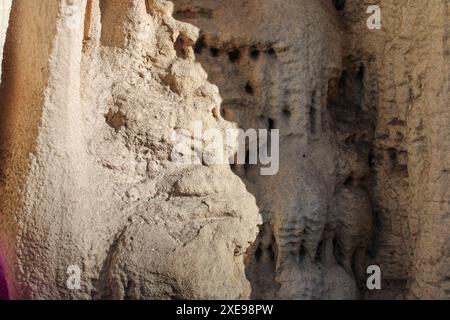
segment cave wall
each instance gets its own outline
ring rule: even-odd
[[[1,20],[0,25],[0,79],[1,77],[1,64],[3,57],[3,50],[9,19],[10,10],[11,8],[11,4],[12,0],[2,0],[0,3]]]
[[[377,1],[336,1],[322,4],[322,14],[312,9],[316,4],[288,1],[228,2],[177,0],[175,16],[198,26],[203,33],[197,47],[197,56],[224,97],[222,108],[223,117],[245,128],[264,126],[268,123],[281,130],[281,163],[289,168],[289,173],[283,176],[283,168],[274,179],[258,176],[254,167],[237,171],[257,199],[265,223],[248,261],[248,273],[254,284],[255,297],[297,297],[293,291],[283,296],[283,283],[293,284],[301,292],[298,297],[327,297],[323,274],[311,287],[324,293],[309,291],[295,281],[297,271],[290,270],[284,281],[282,267],[272,260],[280,259],[288,246],[297,256],[296,268],[304,269],[302,255],[309,256],[315,270],[321,265],[314,252],[329,238],[334,239],[334,255],[337,261],[355,281],[360,290],[359,297],[374,298],[441,298],[447,296],[448,242],[444,229],[448,229],[445,187],[439,181],[444,181],[449,156],[445,145],[440,143],[433,153],[430,149],[434,133],[439,131],[439,141],[447,141],[446,109],[448,105],[448,15],[449,5],[447,1],[420,3]],[[383,291],[368,292],[365,287],[365,268],[370,264],[380,265],[383,276]],[[382,30],[371,30],[367,27],[368,5],[380,5],[382,18]],[[314,187],[303,191],[301,185],[307,182],[309,176],[316,187],[324,183],[317,196],[329,212],[315,211],[307,205],[314,197]],[[308,213],[317,219],[327,221],[311,232],[311,222],[306,221]],[[315,235],[311,248],[300,248],[309,242],[308,232]],[[334,61],[333,72],[321,73],[318,68],[324,69]],[[314,272],[309,269],[301,281],[308,282]],[[283,149],[293,151],[291,157],[282,158]],[[338,220],[345,215],[350,215],[343,223]],[[315,64],[314,60],[319,53],[322,59]],[[238,51],[241,57],[232,61]],[[294,141],[292,145],[286,143],[287,138]],[[243,21],[234,17],[245,16]],[[275,231],[281,227],[287,231]]]
[[[191,129],[192,121],[201,120],[204,125],[224,130],[231,125],[215,115],[220,99],[217,88],[206,80],[206,73],[192,57],[178,58],[174,43],[180,34],[186,39],[186,46],[196,41],[197,28],[173,20],[171,2],[130,0],[118,8],[100,5],[99,1],[14,1],[5,49],[3,80],[0,95],[3,116],[1,123],[1,243],[7,271],[9,292],[12,299],[63,299],[224,298],[235,299],[249,296],[250,286],[245,275],[243,254],[254,239],[260,220],[254,198],[228,167],[211,165],[180,166],[170,160],[174,142],[170,139],[173,129]],[[123,14],[122,25],[102,31],[102,18]],[[66,281],[76,267],[81,273],[81,287],[72,291]]]
[[[259,176],[258,167],[246,166],[234,170],[247,184],[247,188],[255,195],[264,221],[257,241],[249,252],[247,264],[247,274],[253,285],[253,298],[318,299],[351,299],[359,297],[357,279],[362,270],[354,270],[354,260],[363,265],[364,253],[372,230],[372,215],[370,201],[364,182],[371,173],[367,165],[368,147],[345,146],[345,141],[363,131],[369,131],[366,139],[370,139],[370,127],[361,129],[365,124],[356,115],[357,110],[346,110],[346,101],[341,101],[341,110],[334,112],[328,104],[342,68],[344,39],[338,15],[331,3],[304,1],[249,1],[245,2],[185,1],[176,1],[176,17],[198,26],[204,32],[197,44],[197,57],[205,67],[213,83],[217,83],[223,97],[222,116],[246,129],[257,128],[280,129],[280,169],[278,174],[269,177]],[[247,18],[235,24],[227,23],[240,14]],[[351,108],[358,109],[356,98]],[[360,121],[360,127],[354,127],[354,121]],[[284,31],[290,29],[295,20],[293,32]]]
[[[374,173],[372,195],[375,223],[374,245],[370,253],[372,262],[381,266],[384,275],[385,295],[392,298],[443,298],[448,297],[448,219],[448,189],[445,185],[449,156],[447,144],[449,87],[448,81],[449,67],[448,49],[449,15],[450,7],[448,1],[421,1],[413,3],[406,1],[391,2],[387,1],[378,1],[382,14],[382,29],[376,32],[364,28],[367,16],[360,14],[365,12],[364,2],[348,1],[347,9],[343,13],[348,42],[346,55],[355,56],[366,65],[371,65],[369,73],[377,82],[377,117],[372,161]]]
[[[450,253],[448,193],[449,141],[449,1],[374,1],[382,11],[382,30],[367,29],[367,1],[255,0],[59,0],[1,0],[0,55],[3,59],[0,89],[0,203],[0,257],[10,299],[214,299],[306,299],[449,298]],[[223,133],[230,128],[280,130],[280,165],[277,175],[261,176],[259,165],[216,165],[198,160],[202,151],[195,150],[197,165],[179,165],[173,160],[173,130],[192,130],[194,121],[202,121],[204,129],[217,128]],[[382,291],[368,291],[365,285],[367,265],[378,264],[382,271]],[[81,273],[81,288],[72,291],[67,287],[68,267],[77,266]]]

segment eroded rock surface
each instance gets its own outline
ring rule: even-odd
[[[0,24],[0,66],[3,58],[3,50],[9,19],[9,17],[11,5],[12,0],[3,0],[1,1],[0,2],[0,13],[1,17]],[[1,66],[0,68],[0,78],[1,76]]]
[[[449,148],[449,1],[373,1],[382,11],[382,30],[367,29],[367,1],[271,0],[59,0],[0,0],[0,55],[3,59],[0,98],[2,117],[0,124],[0,255],[10,298],[141,299],[247,299],[450,298]],[[259,165],[176,164],[172,158],[174,130],[191,129],[195,121],[224,133],[229,128],[280,130],[280,169],[275,176],[261,176]],[[367,291],[366,267],[375,264],[382,268],[382,291]],[[68,266],[79,266],[82,273],[82,290],[67,289]]]
[[[6,50],[2,94],[2,110],[9,115],[2,123],[2,252],[8,263],[8,281],[12,298],[160,298],[244,298],[249,296],[250,285],[245,275],[243,258],[247,247],[254,241],[260,220],[254,198],[228,166],[180,166],[171,161],[171,131],[176,128],[190,128],[192,120],[200,120],[205,125],[224,129],[232,125],[214,115],[220,100],[217,88],[208,82],[206,74],[194,59],[192,45],[196,40],[197,28],[172,19],[172,3],[163,1],[68,1],[14,1]],[[71,291],[66,288],[67,267],[75,264],[82,268],[83,290]],[[174,44],[179,35],[186,38],[186,50],[191,56],[178,57]],[[22,71],[29,74],[28,65],[35,64],[39,59],[46,72],[35,70],[36,77],[20,77]],[[21,21],[38,24],[42,33],[33,31]],[[220,189],[212,188],[209,182],[220,178]],[[24,47],[25,39],[36,46],[33,51]],[[179,193],[176,186],[182,182],[184,193]],[[201,195],[194,191],[203,185]],[[47,16],[39,15],[45,9]],[[28,132],[25,140],[22,131]]]

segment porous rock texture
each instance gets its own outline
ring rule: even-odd
[[[3,49],[6,36],[7,26],[8,28],[9,17],[11,6],[11,4],[12,0],[4,0],[0,1],[0,18],[1,16],[0,25],[0,64],[1,64],[3,56]],[[0,78],[1,76],[1,67],[0,69]]]
[[[171,161],[171,129],[189,127],[192,120],[201,120],[205,126],[225,128],[231,124],[215,116],[220,100],[217,88],[206,80],[207,76],[195,59],[191,47],[184,48],[190,56],[179,58],[173,46],[179,36],[194,44],[197,31],[194,27],[174,20],[171,15],[173,3],[161,1],[46,1],[20,0],[13,3],[5,55],[5,65],[1,95],[2,109],[7,115],[2,120],[2,203],[1,232],[2,254],[6,261],[7,280],[11,298],[112,298],[116,299],[223,298],[237,299],[249,297],[250,285],[245,276],[243,254],[255,238],[260,220],[254,197],[247,192],[242,181],[225,166],[177,165]],[[82,270],[82,290],[68,290],[66,269],[77,264]]]
[[[388,0],[245,0],[0,0],[0,52],[3,59],[0,95],[0,203],[0,295],[15,299],[248,299],[450,298],[450,243],[449,172],[450,168],[449,57],[449,0],[392,1]],[[172,160],[173,130],[190,129],[195,121],[202,121],[204,129],[217,128],[224,132],[230,128],[280,130],[280,171],[272,176],[261,176],[259,165],[177,164]],[[366,285],[366,267],[375,264],[382,269],[382,290],[368,291]],[[371,30],[366,27],[368,6],[377,4],[382,10],[382,30]],[[66,284],[68,266],[81,267],[81,290],[70,290]]]

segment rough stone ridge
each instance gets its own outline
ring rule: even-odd
[[[367,1],[299,0],[0,0],[0,203],[0,298],[23,299],[412,299],[450,298],[450,239],[449,176],[450,164],[449,61],[450,1],[373,0],[382,11],[382,30],[367,29]],[[182,165],[173,162],[173,131],[191,130],[201,120],[204,129],[217,128],[223,133],[230,128],[280,130],[280,171],[274,176],[261,176],[259,165],[214,165],[201,158],[208,155],[193,147],[198,164]],[[366,290],[366,267],[379,264],[382,271],[382,290]],[[68,266],[81,268],[81,290],[68,290]]]
[[[245,274],[243,258],[247,247],[254,241],[260,220],[254,198],[227,166],[179,166],[171,162],[171,131],[176,128],[190,128],[192,120],[200,120],[207,126],[225,129],[232,126],[217,115],[220,99],[217,88],[208,82],[206,73],[194,59],[192,47],[198,32],[194,27],[174,20],[171,16],[173,5],[165,1],[59,1],[14,1],[5,54],[5,69],[1,93],[2,109],[8,116],[2,122],[1,244],[8,267],[7,272],[11,298],[112,298],[116,299],[225,298],[233,299],[249,297],[250,286]],[[83,290],[71,291],[66,288],[67,269],[71,264],[82,267]],[[174,44],[179,36],[185,39],[186,57],[178,57]],[[211,182],[220,179],[219,188],[213,188]],[[176,186],[181,183],[186,187],[179,193]],[[34,23],[42,33],[28,27]]]

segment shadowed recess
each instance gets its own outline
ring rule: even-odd
[[[1,256],[0,257],[0,300],[9,300],[9,295],[7,283],[6,278],[5,269],[5,265]]]

